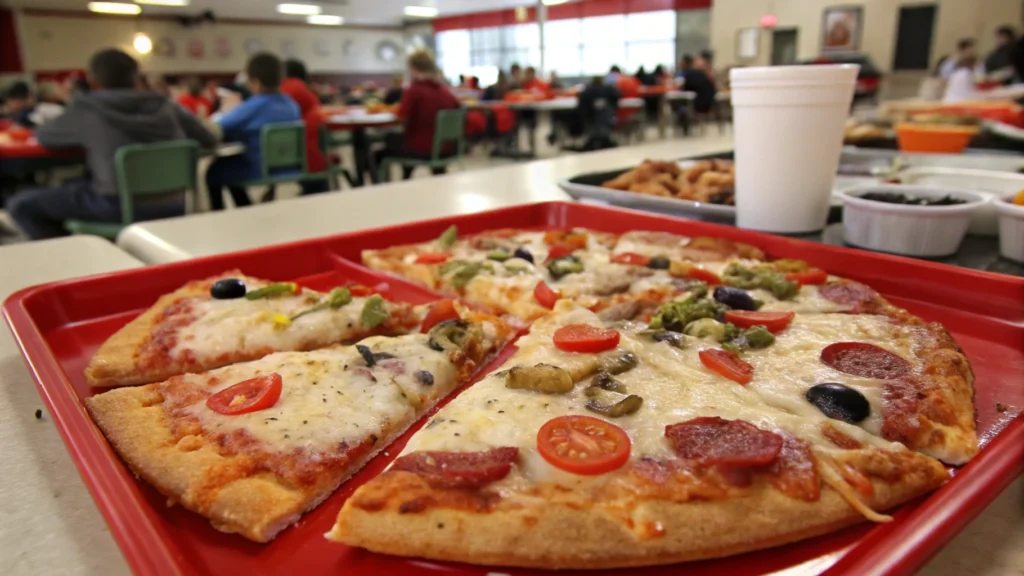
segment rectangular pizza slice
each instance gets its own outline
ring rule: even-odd
[[[338,346],[305,352],[281,352],[203,373],[179,375],[159,383],[113,390],[86,399],[87,409],[112,446],[134,472],[177,503],[208,518],[216,528],[264,543],[328,497],[337,487],[458,386],[514,335],[501,320],[459,307],[449,309],[427,333],[370,337],[353,346]]]
[[[87,384],[98,387],[127,386],[160,381],[179,374],[213,369],[233,363],[257,359],[272,352],[310,350],[353,341],[375,334],[404,334],[418,326],[421,318],[410,304],[386,301],[366,287],[339,287],[326,294],[285,282],[274,283],[245,276],[238,271],[229,271],[215,277],[191,282],[172,293],[163,296],[149,309],[123,327],[100,346],[85,372]]]

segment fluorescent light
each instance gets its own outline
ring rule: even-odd
[[[136,15],[141,13],[141,7],[135,4],[131,4],[115,2],[89,2],[87,6],[90,11],[101,13],[128,15]]]
[[[191,0],[134,0],[138,4],[154,5],[163,6],[188,6]]]
[[[149,36],[143,33],[137,33],[133,41],[133,46],[139,54],[148,54],[152,51],[153,45],[152,41]]]
[[[406,6],[404,9],[405,16],[431,18],[436,17],[439,13],[437,8],[425,6]]]
[[[344,21],[341,16],[331,15],[312,15],[307,17],[307,23],[318,25],[341,25]]]
[[[570,0],[542,0],[544,5],[546,6],[550,6],[562,4],[566,3]]]
[[[301,15],[317,15],[322,12],[322,8],[318,5],[306,4],[277,4],[277,12],[282,14]]]

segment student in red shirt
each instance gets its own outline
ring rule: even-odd
[[[379,166],[385,157],[431,158],[436,120],[439,111],[459,108],[459,103],[447,86],[438,81],[439,73],[433,57],[427,51],[417,51],[410,55],[407,60],[409,76],[412,82],[403,91],[398,115],[404,126],[404,131],[400,134],[388,134],[385,142],[386,148],[376,153],[376,162]],[[403,179],[410,179],[413,171],[412,166],[403,166]],[[446,171],[444,167],[431,169],[435,175],[442,174]],[[375,182],[378,176],[375,171],[371,176]]]
[[[321,113],[319,99],[308,86],[308,73],[304,63],[295,59],[287,59],[284,64],[285,79],[280,86],[279,91],[288,96],[298,104],[302,118],[306,126],[306,145],[308,169],[309,173],[317,173],[326,170],[326,160],[321,148],[319,131],[323,121]],[[327,178],[318,180],[305,180],[300,183],[302,190],[302,196],[330,191],[330,186]]]
[[[198,118],[205,119],[211,114],[213,108],[212,104],[203,94],[203,85],[198,77],[190,77],[185,80],[186,93],[178,98],[177,103],[184,108],[189,111]]]
[[[553,97],[553,92],[551,87],[548,83],[537,77],[536,69],[531,66],[525,69],[524,79],[522,85],[522,90],[533,92],[546,98]]]

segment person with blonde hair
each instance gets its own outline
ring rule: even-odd
[[[455,97],[439,79],[439,71],[433,56],[427,50],[419,50],[409,55],[407,61],[409,86],[403,90],[398,115],[404,127],[404,132],[388,134],[385,142],[386,148],[376,153],[376,161],[379,166],[385,157],[430,158],[432,152],[436,120],[439,111],[459,108],[459,103]],[[410,166],[403,166],[403,179],[409,179],[414,168]],[[445,172],[445,168],[435,168],[433,174],[441,174]],[[379,176],[374,173],[370,175],[375,179]]]

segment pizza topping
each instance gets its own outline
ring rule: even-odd
[[[464,262],[455,272],[450,279],[452,286],[456,288],[463,288],[486,267],[484,264],[479,262]]]
[[[574,387],[573,379],[570,373],[564,369],[550,364],[539,363],[533,366],[514,366],[504,372],[506,389],[523,389],[552,394],[563,394],[571,391]]]
[[[584,324],[570,324],[560,328],[553,334],[553,342],[558,349],[566,352],[589,353],[597,353],[616,348],[620,341],[620,333],[615,330]]]
[[[828,346],[822,350],[820,358],[823,363],[841,372],[862,377],[889,380],[894,380],[902,378],[910,374],[912,366],[904,358],[875,345],[862,342],[839,342]]]
[[[823,286],[819,289],[819,294],[824,298],[838,304],[853,306],[869,302],[877,297],[877,293],[871,288],[860,283],[846,281],[848,282],[842,282],[827,284]]]
[[[704,283],[714,285],[722,283],[722,279],[717,274],[689,263],[674,260],[670,262],[669,272],[671,276],[678,278],[688,278],[704,282]]]
[[[717,301],[735,310],[744,310],[751,311],[759,309],[764,303],[750,296],[748,292],[740,289],[728,286],[719,286],[714,289],[713,298]]]
[[[809,502],[817,501],[820,496],[821,483],[817,468],[817,463],[812,451],[810,443],[788,435],[782,435],[783,443],[777,459],[768,468],[770,483],[777,489],[790,497]]]
[[[753,366],[741,360],[735,352],[721,349],[705,349],[699,351],[698,355],[702,363],[706,368],[740,384],[748,384],[752,379],[754,370]]]
[[[426,370],[419,370],[413,373],[414,380],[422,385],[427,386],[432,386],[434,383],[434,377],[432,373]]]
[[[436,241],[437,245],[446,250],[450,249],[456,241],[458,236],[458,229],[456,225],[451,225],[440,235]]]
[[[725,284],[744,289],[763,289],[769,291],[780,300],[787,300],[796,296],[799,291],[799,283],[786,280],[785,276],[781,273],[766,267],[756,269],[750,269],[734,262],[725,270],[722,280]]]
[[[572,246],[565,244],[554,244],[549,249],[547,258],[547,262],[550,262],[570,255],[577,249]]]
[[[806,399],[828,417],[854,424],[864,420],[871,414],[871,407],[865,396],[857,390],[848,386],[837,383],[822,383],[810,387],[805,394]]]
[[[650,257],[640,254],[628,252],[612,255],[609,262],[620,264],[640,266],[649,266],[652,260]]]
[[[725,312],[724,316],[726,321],[732,323],[741,328],[750,328],[756,326],[762,326],[772,333],[776,333],[785,329],[792,321],[795,316],[795,312],[789,311],[783,312],[763,311],[765,312],[740,310],[731,310]]]
[[[580,273],[584,271],[584,266],[582,261],[576,256],[569,254],[550,261],[548,265],[548,270],[553,279],[557,280],[569,274]]]
[[[542,280],[534,287],[534,296],[538,303],[545,308],[552,309],[560,296],[558,292],[552,289]]]
[[[459,350],[467,332],[468,324],[460,319],[450,319],[438,323],[429,332],[428,346],[433,350],[441,352]]]
[[[717,342],[725,342],[738,336],[739,332],[733,324],[724,324],[711,318],[702,318],[687,324],[684,330],[685,334],[696,338],[713,340]]]
[[[653,269],[662,270],[666,270],[670,269],[671,264],[671,260],[667,257],[663,256],[653,256],[647,263],[647,267]]]
[[[797,282],[800,286],[809,285],[821,285],[826,283],[828,279],[828,275],[825,271],[818,269],[810,269],[803,271],[786,273],[785,277],[787,281]]]
[[[725,324],[727,337],[731,331],[729,327],[739,334],[730,338],[722,343],[723,349],[738,353],[750,349],[761,349],[766,348],[774,344],[776,340],[774,335],[762,326],[754,326],[741,332],[732,323]]]
[[[573,250],[580,249],[586,249],[588,242],[588,235],[582,232],[564,231],[556,231],[549,231],[544,234],[544,243],[550,246],[565,246],[569,247]]]
[[[361,325],[367,328],[375,328],[384,322],[389,316],[383,297],[378,294],[374,294],[367,299],[360,314],[360,321]]]
[[[210,293],[213,299],[221,300],[236,299],[246,296],[246,286],[243,281],[237,278],[224,278],[214,283],[211,288]]]
[[[875,522],[886,523],[894,519],[890,516],[876,512],[867,506],[860,498],[856,491],[843,478],[829,458],[823,457],[818,459],[820,476],[823,482],[827,484],[837,492],[854,509],[859,512],[867,519]]]
[[[269,408],[275,405],[280,398],[283,388],[281,376],[277,373],[270,373],[243,381],[229,387],[209,397],[206,402],[206,406],[211,410],[224,415],[239,415]]]
[[[666,426],[665,435],[677,453],[683,458],[697,461],[703,464],[739,467],[751,467],[768,465],[775,461],[782,449],[783,439],[780,435],[760,429],[748,422],[741,420],[727,420],[717,417],[700,417],[684,422]]]
[[[487,258],[499,262],[503,262],[511,258],[512,256],[507,250],[503,249],[490,250],[487,254]]]
[[[446,262],[450,258],[450,254],[446,252],[426,252],[418,255],[413,263],[420,264],[437,264]]]
[[[637,412],[642,404],[642,398],[634,394],[624,394],[625,386],[608,376],[612,383],[618,384],[623,392],[609,390],[599,385],[592,385],[585,390],[585,394],[590,400],[585,404],[585,408],[612,418],[616,418]]]
[[[687,325],[697,320],[704,318],[720,319],[724,317],[725,307],[721,304],[713,300],[703,298],[703,294],[698,291],[684,300],[665,303],[661,305],[650,323],[650,329],[661,329],[670,330],[676,332],[684,332]]]
[[[383,360],[394,359],[395,355],[384,352],[373,352],[368,346],[357,344],[354,346],[366,363],[367,367],[373,367]]]
[[[456,319],[460,318],[459,314],[455,307],[453,299],[443,299],[434,303],[428,311],[423,321],[421,328],[421,333],[428,333],[434,326],[443,321]]]
[[[300,289],[296,283],[292,282],[280,282],[270,284],[266,286],[252,291],[245,294],[246,300],[255,300],[284,295],[293,295],[298,293]]]
[[[601,370],[610,374],[621,374],[634,368],[639,364],[639,360],[635,354],[621,349],[617,354],[602,358],[600,369]]]
[[[608,372],[601,370],[596,373],[593,377],[591,387],[597,387],[601,389],[622,394],[627,394],[627,387],[622,382],[615,378]]]
[[[535,263],[533,255],[527,248],[523,247],[517,247],[513,254],[513,258],[516,258],[524,260],[532,264]]]
[[[390,470],[411,472],[418,475],[435,488],[476,489],[502,479],[510,473],[512,465],[519,459],[519,449],[515,447],[503,447],[480,452],[451,452],[433,451],[415,452],[396,459],[392,465]]]
[[[659,329],[655,330],[645,330],[638,333],[638,335],[649,336],[654,342],[666,342],[672,347],[681,349],[685,347],[686,343],[685,339],[682,333],[669,330]]]
[[[628,462],[631,450],[631,441],[626,432],[619,427],[604,420],[587,416],[574,415],[557,417],[545,423],[538,432],[537,439],[538,451],[545,460],[557,468],[579,475],[598,475],[618,469]]]
[[[303,316],[322,310],[329,309],[336,310],[348,304],[352,301],[352,295],[348,288],[340,287],[332,289],[323,301],[309,309],[302,311],[292,316],[289,320],[293,321]]]

